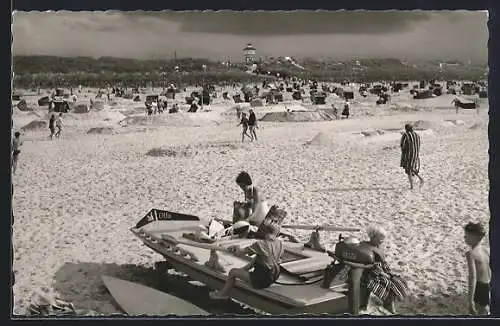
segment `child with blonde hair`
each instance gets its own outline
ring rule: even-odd
[[[375,257],[375,264],[370,268],[364,271],[361,280],[361,309],[367,309],[370,293],[389,311],[394,314],[396,313],[395,306],[396,299],[403,300],[407,292],[407,284],[400,276],[392,273],[385,259],[385,255],[381,247],[388,235],[385,229],[380,226],[369,226],[367,230],[369,241],[364,241],[371,246]]]

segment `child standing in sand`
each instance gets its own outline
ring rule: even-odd
[[[367,309],[370,293],[374,295],[390,313],[396,314],[395,305],[396,299],[403,300],[407,292],[407,283],[398,275],[393,274],[389,266],[385,260],[385,255],[381,247],[386,237],[386,232],[383,228],[376,226],[370,226],[367,231],[369,240],[363,243],[369,244],[375,256],[375,263],[372,268],[365,270],[361,278],[361,309]]]
[[[56,120],[55,125],[56,123],[57,131],[55,135],[57,139],[58,138],[59,138],[61,134],[64,123],[62,117],[62,113],[60,113]]]
[[[15,132],[14,137],[12,141],[12,171],[14,175],[16,171],[18,158],[20,153],[20,149],[19,149],[22,144],[21,140],[20,139],[20,134],[19,132]]]
[[[277,226],[273,224],[263,224],[260,229],[264,236],[264,240],[258,240],[250,246],[243,249],[234,246],[233,250],[237,253],[243,253],[247,255],[255,255],[251,262],[241,268],[235,268],[230,270],[225,285],[221,290],[210,293],[210,298],[218,300],[229,298],[230,292],[234,285],[237,278],[257,289],[262,289],[267,288],[273,284],[279,277],[280,273],[280,269],[279,262],[284,251],[283,243],[274,235],[278,233]],[[253,268],[252,272],[249,271]]]
[[[242,142],[244,142],[245,136],[245,135],[250,139],[252,140],[252,137],[247,133],[249,122],[248,118],[246,117],[246,113],[244,112],[241,113],[241,118],[240,123],[236,126],[242,125]]]
[[[350,105],[348,100],[346,100],[344,104],[344,108],[342,112],[342,115],[346,117],[346,119],[348,119],[350,114]]]
[[[481,242],[486,233],[483,227],[480,223],[475,223],[469,222],[464,228],[465,233],[464,238],[465,242],[471,249],[465,254],[468,267],[469,301],[469,313],[475,315],[482,315],[489,314],[490,289],[491,273],[489,265],[489,250],[481,246]]]
[[[49,123],[50,136],[51,140],[52,140],[56,132],[56,130],[55,123],[56,119],[54,114],[52,114],[50,118]]]

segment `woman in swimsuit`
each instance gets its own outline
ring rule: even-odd
[[[256,187],[252,185],[252,180],[250,176],[247,172],[243,171],[236,177],[236,182],[243,191],[245,196],[245,201],[241,202],[235,201],[233,205],[234,206],[233,215],[233,223],[242,220],[248,220],[253,224],[259,225],[263,220],[269,209],[266,201],[262,200]]]

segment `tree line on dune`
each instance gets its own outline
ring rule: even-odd
[[[301,63],[306,69],[301,69],[289,64],[278,62],[260,62],[254,74],[247,73],[244,64],[226,64],[205,59],[183,58],[173,60],[141,60],[105,57],[100,58],[78,57],[29,56],[13,56],[14,86],[20,88],[48,87],[85,85],[91,87],[104,87],[108,84],[118,84],[143,87],[149,86],[164,87],[171,83],[179,85],[199,84],[201,82],[215,84],[231,84],[237,82],[257,82],[264,78],[287,77],[295,76],[301,78],[322,81],[337,81],[348,80],[362,82],[373,82],[383,80],[452,80],[456,79],[473,80],[485,79],[486,68],[478,65],[458,65],[448,67],[444,70],[439,70],[436,63],[419,63],[418,67],[402,64],[398,59],[367,59],[356,65],[349,62],[339,62],[304,59]]]

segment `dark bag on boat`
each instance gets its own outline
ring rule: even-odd
[[[335,255],[338,260],[343,261],[361,264],[368,265],[372,265],[375,261],[375,255],[372,248],[369,244],[363,242],[359,243],[351,244],[353,243],[338,242],[335,247]]]

